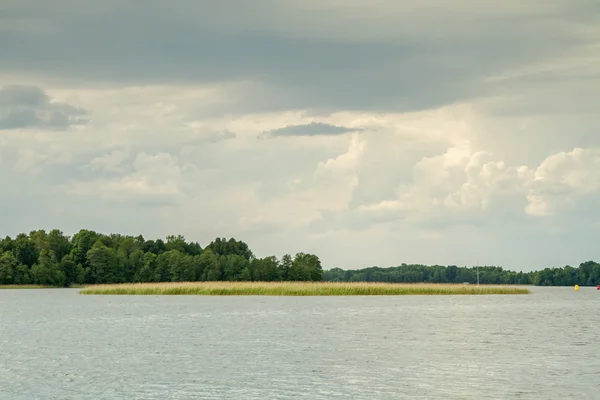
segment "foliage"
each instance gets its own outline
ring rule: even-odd
[[[42,285],[55,286],[64,286],[66,282],[66,278],[64,273],[60,268],[59,264],[53,251],[44,248],[40,253],[38,261],[31,269],[31,273],[34,283]]]
[[[348,282],[425,283],[445,283],[456,284],[477,282],[477,268],[471,267],[403,264],[390,268],[372,267],[355,270],[346,270],[334,268],[324,271],[317,255],[300,252],[294,255],[285,254],[279,259],[273,255],[258,259],[245,242],[230,238],[217,238],[203,248],[196,242],[188,242],[183,235],[169,235],[164,239],[147,240],[142,236],[128,236],[117,234],[105,234],[83,229],[70,237],[55,229],[47,233],[41,230],[18,234],[15,238],[7,237],[0,239],[0,285],[23,285],[66,286],[90,284],[209,281],[311,281]],[[479,283],[492,284],[556,286],[594,286],[600,284],[600,264],[588,260],[578,267],[548,268],[532,272],[514,272],[495,266],[479,266]]]
[[[43,230],[32,231],[28,234],[21,233],[13,239],[9,237],[0,240],[0,285],[17,285],[36,284],[46,286],[68,286],[86,284],[105,284],[143,282],[224,281],[279,281],[284,280],[321,281],[323,272],[318,257],[312,254],[298,253],[295,257],[284,255],[281,262],[274,256],[256,258],[246,243],[232,238],[217,238],[203,249],[197,242],[187,242],[183,235],[168,235],[166,239],[146,240],[141,236],[107,235],[84,229],[79,231],[71,238],[56,229],[47,233]]]
[[[479,283],[484,284],[509,284],[551,286],[572,286],[576,284],[583,286],[595,286],[600,284],[600,264],[588,261],[575,268],[568,266],[561,268],[547,268],[541,271],[525,272],[518,272],[505,270],[501,267],[489,266],[472,267],[411,265],[403,264],[399,266],[386,268],[372,267],[355,270],[344,270],[337,267],[324,272],[323,280],[333,282],[378,282],[411,283],[423,282],[428,283],[477,283],[477,268],[479,272]]]

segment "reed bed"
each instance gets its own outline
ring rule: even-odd
[[[253,295],[258,296],[341,296],[356,295],[360,296],[383,295],[474,295],[529,294],[530,290],[520,287],[484,285],[426,284],[402,284],[361,282],[351,283],[343,282],[339,283],[329,282],[165,282],[158,283],[116,284],[87,286],[78,293],[86,295],[211,295],[222,296],[226,295],[243,296]]]

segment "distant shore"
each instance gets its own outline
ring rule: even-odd
[[[165,282],[159,283],[93,285],[84,287],[79,293],[85,295],[183,295],[246,296],[250,295],[261,296],[354,296],[387,295],[469,295],[530,294],[527,288],[511,286],[444,284],[403,284],[359,282],[354,283],[342,282],[338,283],[328,282]]]
[[[21,285],[9,284],[11,285],[0,285],[0,290],[3,289],[41,289],[50,288],[50,286],[40,285],[29,284]]]

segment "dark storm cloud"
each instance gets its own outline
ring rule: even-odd
[[[85,122],[85,110],[78,108],[66,103],[53,101],[42,89],[34,86],[9,85],[0,88],[0,130],[4,130],[24,128],[61,129],[65,129],[75,124]]]
[[[356,129],[316,122],[309,123],[311,124],[295,125],[290,125],[285,127],[264,132],[265,135],[270,136],[303,136],[338,135],[355,131],[359,131],[362,129]]]
[[[5,0],[2,11],[4,20],[0,22],[0,72],[32,74],[51,77],[82,86],[94,82],[113,84],[132,84],[209,83],[242,80],[258,81],[262,86],[249,101],[235,105],[246,112],[297,108],[315,110],[358,109],[407,111],[434,107],[480,95],[483,78],[555,52],[574,41],[571,37],[545,36],[534,28],[541,19],[554,17],[542,14],[525,19],[502,13],[470,17],[458,28],[471,29],[475,34],[456,33],[457,23],[437,36],[419,35],[407,28],[405,35],[393,31],[412,22],[400,15],[397,24],[388,27],[394,39],[377,37],[382,31],[367,18],[358,18],[353,25],[334,13],[316,11],[300,13],[282,3],[233,1],[207,2],[177,1],[167,7],[165,2],[149,1],[142,7],[131,1],[44,2]],[[423,33],[432,32],[426,27],[436,21],[424,18]],[[346,35],[340,35],[339,23],[348,28]],[[578,18],[581,13],[573,11],[569,18]],[[315,28],[310,28],[312,22],[320,24]]]

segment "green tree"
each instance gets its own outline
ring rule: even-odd
[[[81,264],[85,268],[89,268],[87,255],[90,249],[91,249],[101,236],[101,235],[93,231],[87,230],[82,229],[72,237],[72,249],[71,251],[77,264]]]
[[[177,250],[181,253],[193,256],[202,254],[202,250],[201,246],[197,243],[188,243],[183,235],[169,235],[166,239],[165,247],[166,251],[173,250]]]
[[[14,248],[13,252],[19,262],[29,267],[33,266],[37,261],[39,256],[39,252],[34,243],[29,239],[27,235],[23,234],[19,234],[14,241],[13,248]]]
[[[254,256],[248,245],[242,241],[238,241],[231,237],[228,241],[226,238],[217,238],[207,246],[207,249],[210,249],[214,254],[218,256],[236,255],[244,257],[246,260],[250,261]]]
[[[222,279],[222,273],[217,257],[210,248],[207,248],[199,257],[198,261],[202,272],[202,281],[216,281]]]
[[[16,270],[19,265],[19,263],[17,259],[11,251],[4,251],[0,256],[0,285],[13,284],[15,283],[15,279]]]
[[[273,256],[260,259],[255,259],[252,261],[250,269],[252,272],[253,279],[256,281],[276,281],[280,280],[280,276],[279,271],[280,267],[277,258]]]
[[[124,267],[122,273],[124,281],[128,282],[132,281],[137,269],[141,268],[143,264],[143,254],[141,251],[141,246],[132,236],[122,237],[117,240],[114,240],[114,245],[117,250],[118,263]]]
[[[165,245],[163,241],[159,239],[160,240],[148,240],[144,242],[142,246],[142,250],[146,253],[152,253],[156,255],[158,255],[165,251]]]
[[[248,281],[252,281],[252,277],[250,272],[249,267],[245,267],[242,271],[240,276],[240,280],[248,282]]]
[[[228,255],[219,257],[219,262],[221,266],[223,273],[223,280],[230,281],[237,281],[241,280],[241,275],[243,270],[249,267],[249,261],[245,257],[238,255],[232,254]]]
[[[26,285],[32,283],[32,280],[30,270],[25,265],[21,264],[20,264],[15,268],[14,277],[14,282],[12,283],[19,285]]]
[[[291,277],[290,272],[291,271],[293,266],[293,262],[292,257],[288,254],[286,254],[282,257],[279,269],[280,271],[280,279],[284,281],[293,280]]]
[[[60,262],[59,265],[60,270],[64,273],[65,277],[65,286],[68,287],[74,284],[80,284],[84,283],[84,276],[85,278],[84,270],[82,265],[76,263],[74,255],[70,254],[64,256]]]
[[[137,249],[130,254],[128,262],[129,267],[127,272],[126,270],[125,282],[132,282],[136,281],[135,278],[139,271],[144,267],[145,263],[145,254],[141,249]]]
[[[6,238],[0,239],[0,253],[3,251],[13,251],[14,247],[14,242],[9,235],[5,237]]]
[[[72,246],[69,237],[65,236],[62,231],[57,229],[53,229],[48,233],[47,238],[48,248],[54,252],[58,260],[62,260],[65,256],[71,252]]]
[[[157,255],[153,252],[149,252],[144,254],[142,267],[137,271],[134,277],[134,282],[153,282],[155,274],[154,273]]]
[[[47,233],[43,230],[34,230],[36,231],[31,231],[29,234],[29,239],[35,246],[38,253],[45,249],[49,251],[48,237]]]
[[[87,275],[89,280],[93,283],[120,283],[124,282],[123,269],[120,264],[115,250],[107,247],[101,240],[98,240],[87,253],[87,262],[89,266],[89,270]]]
[[[321,264],[319,258],[312,254],[298,253],[295,257],[289,272],[289,279],[296,281],[318,281],[322,280],[323,273]]]
[[[40,253],[38,262],[32,268],[31,272],[34,282],[41,285],[58,286],[65,286],[66,278],[64,272],[60,270],[59,264],[53,251],[44,249]]]

